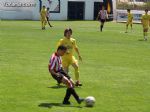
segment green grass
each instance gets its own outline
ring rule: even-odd
[[[134,25],[134,31],[126,34],[124,32],[125,28],[125,24],[110,22],[105,24],[104,32],[99,32],[99,23],[95,21],[51,21],[54,27],[50,29],[47,25],[47,30],[44,31],[40,30],[41,26],[40,22],[36,21],[0,21],[0,92],[0,112],[149,112],[150,110],[150,41],[137,41],[143,38],[141,25],[137,24]],[[47,66],[51,53],[55,51],[58,40],[63,37],[63,32],[66,27],[71,27],[73,30],[73,37],[76,38],[81,54],[83,58],[83,62],[80,62],[80,78],[84,86],[76,89],[80,96],[85,97],[92,95],[96,98],[96,105],[92,108],[87,108],[84,104],[78,105],[73,98],[71,98],[72,106],[62,106],[58,104],[62,102],[65,92],[65,88],[55,88],[56,83],[49,74]],[[74,79],[73,69],[71,68],[72,78]]]

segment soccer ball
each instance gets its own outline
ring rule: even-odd
[[[88,107],[93,107],[95,103],[96,100],[95,99],[93,96],[89,96],[85,98],[85,105]]]

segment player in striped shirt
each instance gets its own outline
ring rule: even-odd
[[[108,20],[108,16],[107,11],[106,11],[104,6],[102,6],[102,10],[100,10],[97,17],[97,20],[98,18],[101,23],[100,28],[101,33],[102,32],[104,25],[104,24],[106,20],[107,18]]]
[[[49,21],[50,15],[49,7],[48,6],[46,15],[47,21],[50,27],[53,27],[50,23]]]
[[[57,80],[58,83],[64,83],[67,87],[66,94],[63,101],[63,104],[70,104],[69,100],[71,95],[73,95],[76,100],[79,104],[85,100],[81,98],[79,98],[79,97],[75,90],[74,89],[74,84],[70,76],[66,73],[64,71],[62,68],[62,63],[61,56],[62,56],[66,53],[67,49],[65,46],[59,46],[56,52],[52,54],[52,55],[49,62],[49,71],[54,79]]]

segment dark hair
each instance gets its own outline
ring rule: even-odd
[[[128,12],[130,12],[130,9],[127,9]]]
[[[67,29],[69,30],[71,34],[73,33],[71,28]]]
[[[69,31],[69,29],[65,29],[64,34],[65,37],[66,35]]]
[[[69,31],[72,35],[72,29],[71,28],[67,28],[66,30],[65,28],[64,35],[65,37],[66,35]]]
[[[47,11],[48,10],[51,8],[47,7]]]
[[[58,45],[57,52],[58,50],[62,50],[66,51],[67,49],[68,48],[62,45],[60,45],[59,47]]]
[[[148,12],[148,9],[145,9],[145,12]]]
[[[42,6],[45,7],[45,5]]]

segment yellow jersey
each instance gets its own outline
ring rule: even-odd
[[[149,25],[150,19],[150,15],[146,14],[144,15],[143,15],[141,19],[142,21],[142,23],[144,27],[148,27]]]
[[[128,16],[128,21],[130,21],[131,22],[133,18],[133,14],[129,13],[128,12],[127,18]]]
[[[47,10],[42,8],[40,14],[41,12],[41,17],[44,18],[45,18],[47,14]]]
[[[76,41],[74,38],[71,38],[69,39],[65,37],[64,38],[59,40],[58,45],[58,46],[63,45],[67,47],[67,51],[64,56],[67,55],[68,56],[72,56],[75,48],[77,48]]]

